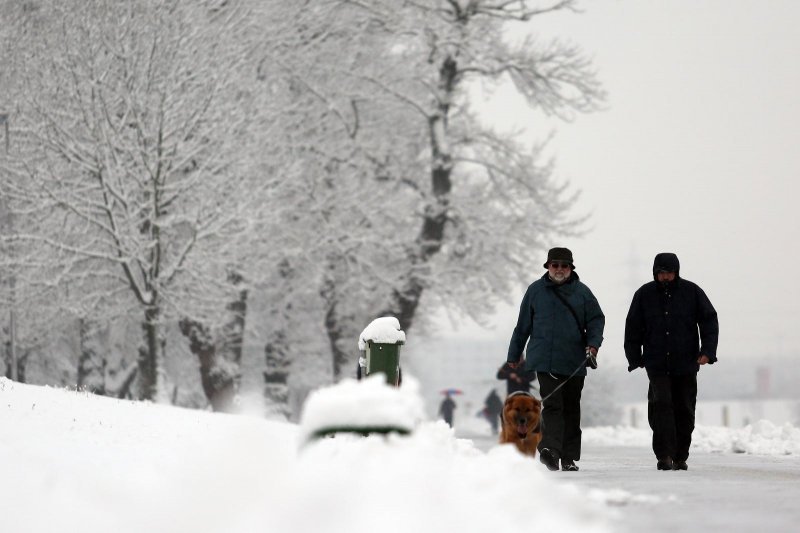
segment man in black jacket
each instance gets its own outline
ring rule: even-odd
[[[717,361],[716,353],[719,331],[717,313],[703,290],[693,282],[680,278],[680,262],[674,253],[658,253],[655,258],[653,268],[654,281],[645,284],[635,293],[626,319],[624,347],[630,371],[644,366],[649,379],[648,400],[648,420],[653,432],[652,444],[659,470],[686,470],[692,433],[694,428],[697,391],[697,375],[700,365],[711,364]]]
[[[501,380],[505,380],[507,384],[507,395],[520,391],[530,393],[532,388],[532,383],[536,380],[536,376],[535,372],[524,372],[524,366],[520,368],[524,363],[521,363],[514,368],[506,361],[498,370],[496,377]]]

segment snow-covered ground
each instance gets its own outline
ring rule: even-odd
[[[358,383],[347,381],[311,395],[300,426],[246,415],[226,415],[111,399],[78,392],[20,384],[0,378],[0,522],[4,532],[199,532],[312,531],[341,532],[515,531],[528,527],[535,531],[590,532],[614,531],[619,519],[620,489],[565,481],[565,473],[548,472],[540,463],[521,456],[510,447],[494,445],[486,435],[480,448],[472,439],[458,438],[444,422],[423,420],[417,382],[409,375],[400,389],[390,389],[373,378]],[[794,457],[800,455],[800,429],[761,422],[740,430],[698,427],[692,454],[712,452],[735,457],[754,454]],[[410,437],[345,435],[309,441],[306,437],[321,425],[348,423],[375,425],[387,403],[405,406],[392,414],[392,425],[413,425]],[[643,455],[649,443],[649,432],[627,428],[586,429],[584,444],[624,455],[625,446]],[[651,495],[626,494],[624,499],[646,505]],[[709,501],[696,504],[713,509],[716,487],[708,487]],[[591,476],[591,465],[574,476]]]

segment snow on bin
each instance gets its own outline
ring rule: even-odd
[[[359,365],[357,371],[358,379],[363,375],[369,376],[375,373],[384,373],[386,382],[399,387],[401,380],[401,373],[399,361],[400,351],[400,346],[405,343],[405,334],[401,329],[398,319],[394,317],[382,317],[374,320],[362,331],[358,343],[359,350],[365,354],[359,358]]]
[[[362,435],[396,433],[404,435],[411,433],[419,422],[424,419],[424,403],[420,394],[418,382],[409,377],[403,387],[395,387],[386,383],[384,378],[377,374],[359,381],[348,377],[336,385],[316,390],[310,394],[304,405],[300,423],[300,436],[303,443],[339,433],[348,433]]]

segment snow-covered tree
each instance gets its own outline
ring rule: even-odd
[[[239,9],[216,10],[197,2],[108,2],[55,2],[48,4],[35,36],[18,35],[20,61],[17,118],[20,141],[11,166],[13,178],[3,191],[27,219],[25,231],[18,229],[14,240],[29,244],[29,253],[19,262],[33,272],[37,257],[47,256],[46,269],[58,271],[49,279],[51,287],[72,287],[71,298],[82,299],[87,316],[120,316],[138,309],[144,337],[138,360],[138,398],[166,399],[161,366],[164,347],[162,325],[184,317],[222,328],[229,310],[225,304],[240,297],[240,288],[229,273],[238,271],[243,250],[251,243],[252,229],[264,222],[254,214],[270,183],[250,174],[240,158],[251,114],[249,96],[238,84],[248,66],[247,48],[235,38],[247,15]],[[34,37],[43,41],[39,46],[22,47]]]
[[[398,184],[386,176],[385,169],[409,167],[410,162],[396,157],[417,136],[397,127],[408,114],[399,112],[398,104],[388,109],[361,80],[348,74],[362,63],[379,61],[369,34],[352,26],[354,19],[334,3],[281,3],[288,10],[293,29],[264,51],[258,68],[273,99],[281,102],[281,112],[274,115],[280,133],[263,141],[274,148],[276,137],[289,155],[283,159],[291,162],[277,171],[291,176],[291,185],[281,189],[279,204],[293,206],[281,214],[280,248],[283,256],[276,266],[269,264],[273,276],[265,282],[269,336],[264,341],[267,366],[264,374],[268,396],[278,403],[285,401],[292,360],[298,360],[298,370],[307,368],[299,362],[308,358],[309,339],[305,337],[308,322],[324,323],[334,313],[325,313],[329,296],[359,302],[371,299],[378,279],[392,277],[385,264],[392,265],[396,249],[395,229],[412,207],[408,199],[398,195]],[[355,351],[357,338],[343,338],[340,344],[351,346],[350,355]],[[398,212],[384,212],[385,205],[391,205]],[[329,345],[339,345],[338,340],[330,338]],[[394,218],[389,225],[381,218]],[[339,359],[335,358],[332,367],[337,368]],[[328,345],[313,345],[324,350]]]
[[[335,80],[334,86],[317,93],[341,95],[330,99],[365,163],[349,174],[364,174],[358,192],[372,194],[371,212],[364,208],[347,211],[352,220],[359,220],[341,239],[354,245],[330,250],[321,283],[327,330],[333,352],[335,376],[348,369],[356,354],[350,345],[360,329],[377,315],[395,315],[407,331],[420,321],[418,310],[424,294],[437,306],[443,306],[480,320],[515,283],[528,275],[530,264],[553,236],[574,231],[576,218],[565,186],[552,179],[553,164],[544,158],[542,146],[527,147],[487,126],[470,106],[467,93],[472,83],[512,83],[532,107],[560,117],[593,110],[603,95],[589,63],[575,47],[559,42],[510,44],[502,37],[507,24],[574,7],[572,1],[553,2],[473,0],[420,0],[411,2],[334,0],[317,4],[329,11],[316,22],[314,34],[321,41],[341,36],[335,60],[325,61],[302,78]]]
[[[11,252],[0,259],[0,267],[14,272],[16,296],[23,295],[28,312],[24,337],[33,340],[37,321],[65,316],[84,327],[81,379],[87,383],[104,368],[88,335],[110,320],[141,321],[145,342],[136,367],[139,398],[167,397],[166,377],[159,372],[165,351],[164,326],[178,324],[198,361],[205,394],[215,408],[229,408],[240,377],[243,345],[261,344],[265,358],[265,392],[277,411],[286,414],[292,372],[306,371],[310,354],[330,347],[330,377],[312,373],[311,380],[333,379],[354,371],[358,332],[377,315],[394,314],[406,331],[426,325],[422,302],[482,319],[517,280],[526,280],[531,263],[553,235],[572,231],[571,199],[565,186],[555,181],[541,146],[525,146],[485,125],[467,96],[474,83],[513,83],[533,107],[556,116],[591,110],[602,95],[589,64],[574,47],[559,42],[510,44],[503,38],[506,23],[573,8],[574,1],[413,0],[323,0],[311,3],[286,0],[95,2],[35,0],[22,4],[0,0],[2,14],[17,13],[4,34],[3,78],[12,110],[14,144],[4,164],[0,193],[18,225],[0,243]],[[115,392],[134,375],[130,367],[115,369]]]

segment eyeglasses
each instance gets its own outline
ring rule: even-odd
[[[564,262],[560,262],[552,261],[549,263],[549,267],[556,269],[561,268],[569,268],[571,264]]]

